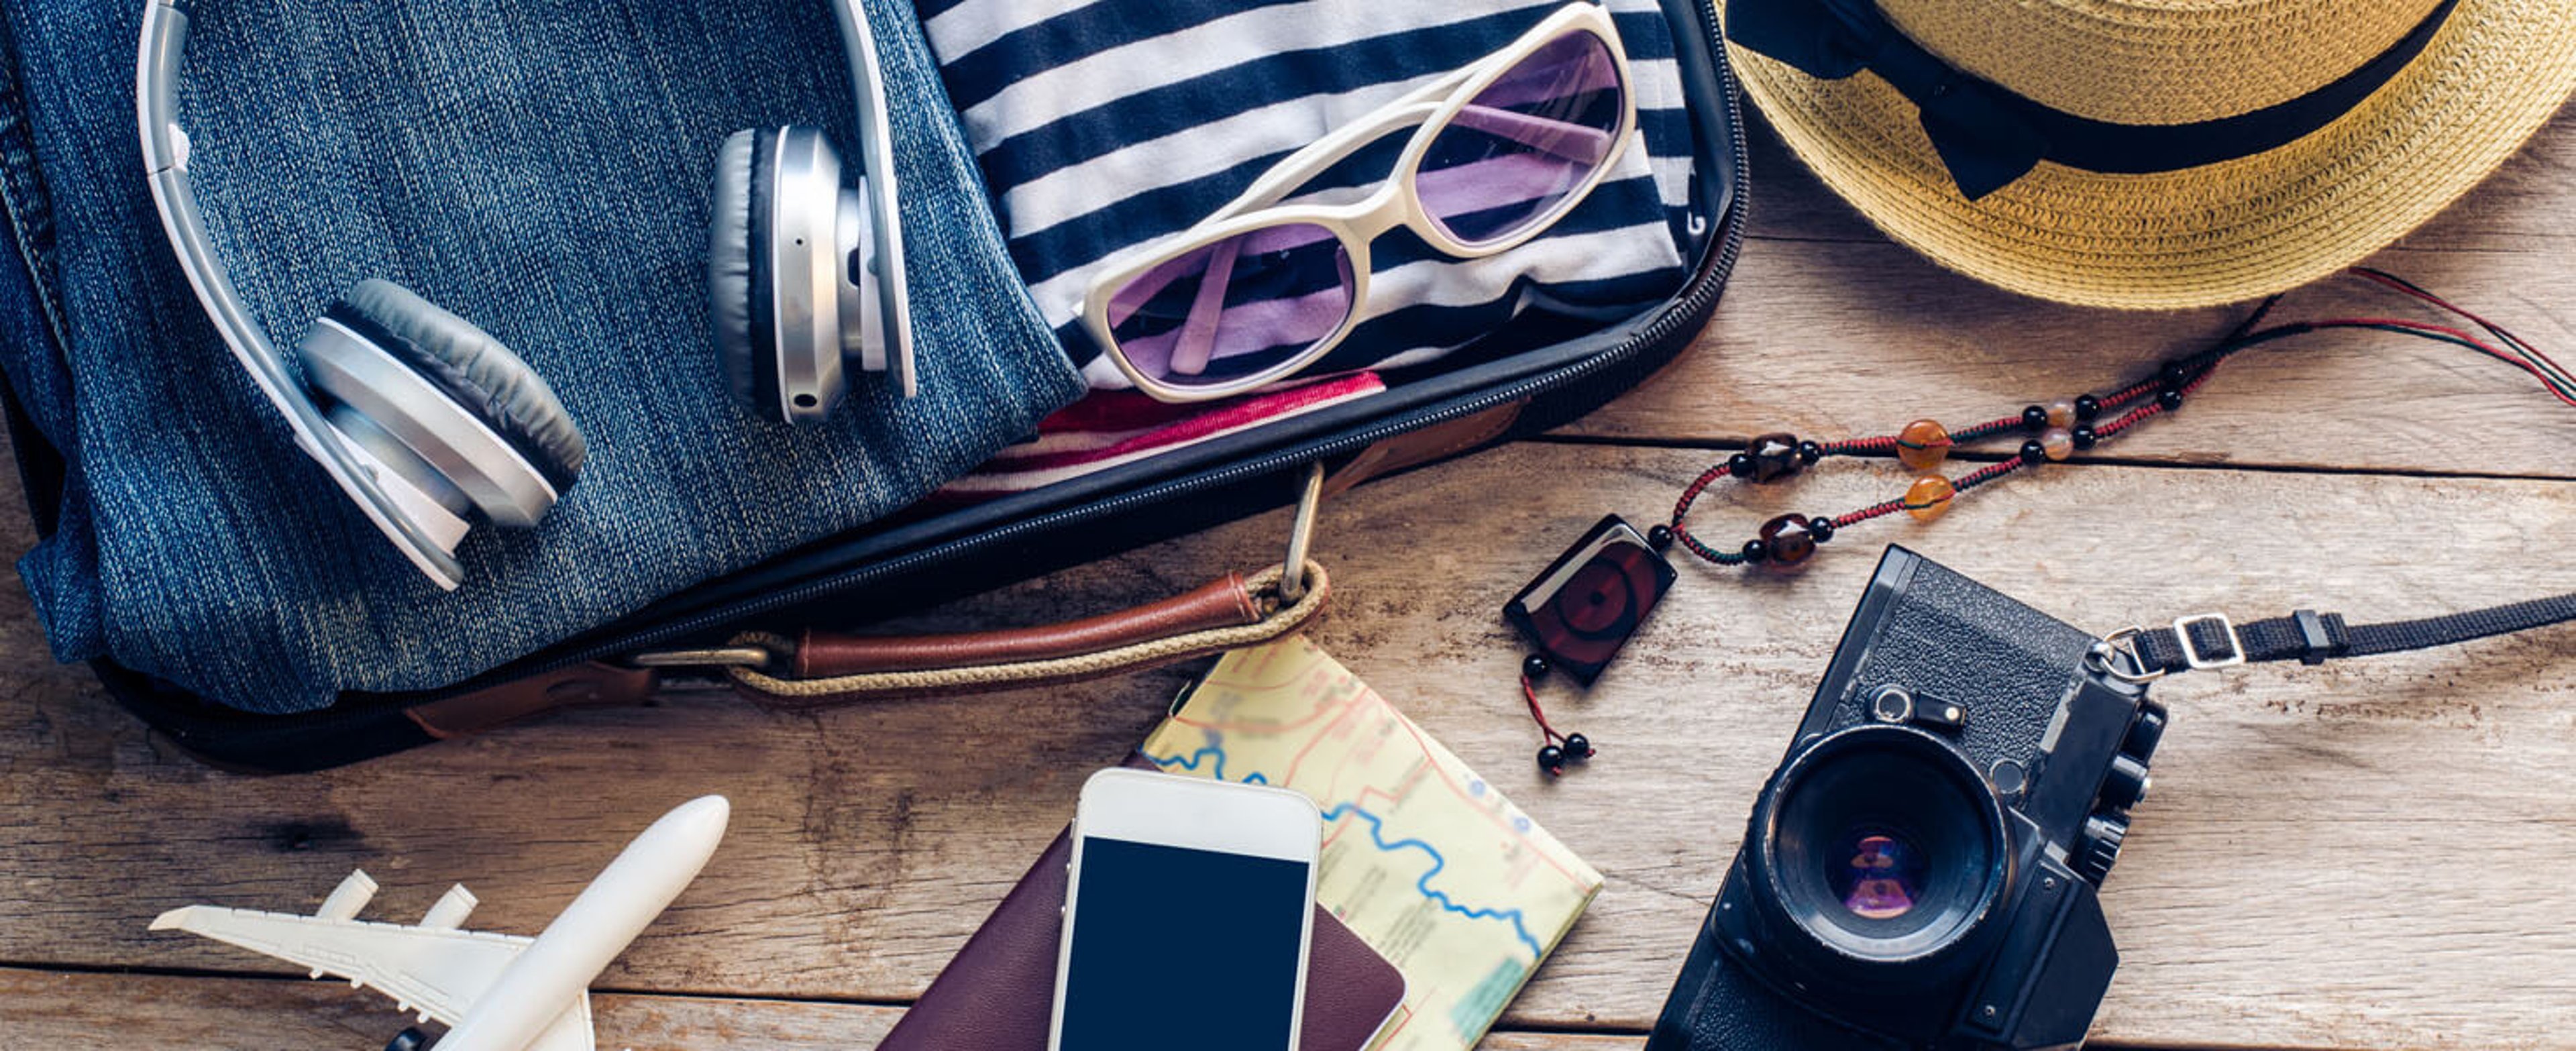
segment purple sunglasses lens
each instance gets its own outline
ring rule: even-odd
[[[1623,87],[1607,41],[1590,32],[1575,32],[1549,42],[1504,73],[1468,102],[1430,144],[1416,179],[1417,192],[1431,218],[1455,240],[1470,245],[1504,239],[1554,216],[1563,202],[1618,153],[1616,135],[1624,108]]]
[[[1351,312],[1354,284],[1348,253],[1330,230],[1313,224],[1293,223],[1249,231],[1178,256],[1131,279],[1110,296],[1106,315],[1117,351],[1142,375],[1175,388],[1216,386],[1279,371],[1338,330]]]

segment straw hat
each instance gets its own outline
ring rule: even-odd
[[[1733,64],[1749,93],[1794,151],[1832,188],[1892,236],[1946,266],[2017,292],[2079,304],[2138,309],[2199,307],[2257,297],[2324,277],[2404,235],[2488,175],[2576,91],[2576,0],[1876,0],[1727,0],[1725,20]]]

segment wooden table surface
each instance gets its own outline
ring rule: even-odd
[[[1778,758],[1883,542],[1902,542],[2076,624],[2101,631],[2210,609],[2257,617],[2312,604],[2368,622],[2576,590],[2576,417],[2517,372],[2459,350],[2391,337],[2333,336],[2238,359],[2184,409],[2089,458],[2002,484],[1929,527],[1898,518],[1851,529],[1795,576],[1685,568],[1674,595],[1596,688],[1553,709],[1604,749],[1590,768],[1550,784],[1528,762],[1535,739],[1513,688],[1522,648],[1495,611],[1554,552],[1606,511],[1653,522],[1686,481],[1753,433],[1882,434],[1920,415],[1966,422],[2132,377],[2228,328],[2239,310],[2129,316],[2026,302],[1948,274],[1876,234],[1756,129],[1753,232],[1720,313],[1691,354],[1637,391],[1563,432],[1361,489],[1325,506],[1318,543],[1339,591],[1315,637],[1607,875],[1607,888],[1485,1047],[1577,1051],[1635,1048],[1652,1021],[1733,850],[1753,791]],[[587,712],[322,775],[258,779],[213,772],[151,740],[79,668],[53,665],[19,586],[0,600],[0,1048],[375,1048],[402,1023],[386,1001],[146,922],[184,902],[306,910],[355,865],[384,884],[370,915],[409,919],[458,879],[483,898],[474,926],[532,934],[660,810],[701,792],[733,797],[733,830],[702,877],[599,982],[601,1047],[847,1048],[872,1045],[1068,817],[1080,779],[1134,747],[1181,681],[1179,675],[816,715],[773,715],[713,694],[672,694],[655,709]],[[2576,628],[2417,654],[2186,676],[2157,689],[2174,714],[2155,786],[2103,896],[2125,959],[2095,1031],[2102,1046],[2576,1048]],[[2576,359],[2576,111],[2569,112],[2484,187],[2376,261]],[[908,618],[915,629],[1033,622],[1160,596],[1277,557],[1285,515],[1272,514]],[[1781,511],[1832,512],[1893,496],[1908,479],[1892,462],[1840,460],[1789,487],[1721,489],[1696,517],[1707,535],[1736,539]],[[2388,301],[2324,287],[2294,297],[2295,314]],[[29,546],[20,515],[5,514],[6,549]]]

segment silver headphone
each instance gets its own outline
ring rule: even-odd
[[[460,586],[464,572],[454,553],[476,514],[500,526],[531,527],[575,481],[587,451],[581,434],[545,381],[499,341],[467,321],[390,282],[369,279],[351,288],[302,334],[297,347],[310,390],[251,318],[212,247],[187,177],[188,139],[176,120],[176,92],[192,3],[188,0],[150,0],[144,14],[138,58],[137,105],[143,157],[164,229],[200,302],[240,364],[287,420],[298,443],[417,568],[446,590]]]
[[[832,0],[856,95],[861,169],[856,190],[842,184],[843,162],[819,129],[799,126],[737,131],[722,145],[716,167],[708,265],[711,318],[719,358],[735,396],[761,413],[795,423],[819,422],[845,392],[845,361],[855,359],[862,371],[889,371],[905,398],[917,394],[890,122],[872,31],[852,0]]]

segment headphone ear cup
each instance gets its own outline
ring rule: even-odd
[[[586,441],[548,384],[519,357],[479,327],[391,282],[368,280],[350,289],[307,333],[300,348],[315,386],[417,455],[414,465],[439,473],[423,489],[458,489],[497,524],[530,526],[574,483],[586,456]]]
[[[768,242],[775,178],[767,169],[777,134],[775,129],[747,129],[731,134],[719,150],[714,180],[708,261],[710,316],[718,357],[731,392],[737,401],[757,407],[775,402],[776,376],[762,364],[774,356]]]

